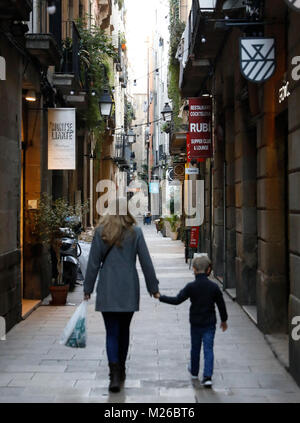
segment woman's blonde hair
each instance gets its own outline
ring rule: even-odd
[[[110,246],[114,244],[119,247],[121,247],[126,233],[131,230],[134,234],[133,227],[136,223],[136,221],[127,208],[127,214],[123,215],[119,213],[120,208],[119,203],[119,200],[116,201],[116,214],[107,214],[100,217],[99,224],[102,228],[101,239]]]

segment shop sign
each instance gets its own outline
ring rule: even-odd
[[[199,169],[197,168],[191,167],[193,168],[187,168],[185,169],[185,173],[188,175],[198,175],[199,173]]]
[[[187,133],[186,138],[186,148],[187,158],[187,162],[190,163],[191,161],[191,150],[190,139],[190,135],[191,134]]]
[[[213,156],[212,141],[212,99],[208,97],[189,98],[189,133],[187,137],[187,151],[188,161],[194,159],[209,158]]]
[[[274,75],[276,68],[275,38],[267,38],[249,37],[249,38],[240,38],[240,65],[243,76],[249,81],[257,83],[263,83]]]
[[[62,108],[58,109],[48,109],[48,170],[76,170],[76,122],[75,113],[76,109]]]
[[[0,80],[6,80],[6,61],[4,57],[0,56]]]
[[[5,341],[6,339],[6,322],[4,317],[0,316],[0,339],[1,341]]]
[[[291,94],[289,90],[289,81],[286,82],[284,81],[282,86],[280,87],[279,92],[279,104],[283,103]]]
[[[190,238],[190,243],[189,247],[192,248],[196,248],[198,247],[199,237],[199,226],[195,227],[191,227]]]
[[[285,0],[286,3],[293,9],[297,11],[300,11],[300,0]]]
[[[172,182],[174,179],[174,171],[173,167],[172,167],[168,168],[168,169],[166,173],[167,173],[167,178],[168,182]]]
[[[159,194],[159,182],[150,182],[149,187],[150,189],[150,193],[155,194]]]
[[[190,135],[188,132],[186,136],[187,137],[186,142],[186,151],[187,157],[186,159],[187,163],[190,163],[192,159],[191,156],[191,150]],[[198,163],[205,162],[205,159],[201,158],[197,158],[199,159],[196,159]]]
[[[174,179],[176,180],[183,181],[185,178],[185,164],[181,163],[179,164],[174,164],[174,169],[173,167],[174,173]]]

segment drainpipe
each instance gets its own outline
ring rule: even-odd
[[[227,238],[226,234],[227,220],[227,199],[226,195],[227,175],[227,164],[225,159],[224,164],[224,185],[223,189],[224,195],[223,193],[224,199],[223,197],[224,211],[224,250],[223,254],[224,258],[224,262],[223,281],[223,290],[225,291],[227,288],[227,262],[226,258],[227,246]]]
[[[94,181],[93,174],[93,154],[94,144],[93,139],[91,139],[90,158],[90,199],[90,227],[93,228],[93,209],[94,205],[93,190]]]
[[[212,187],[213,181],[213,174],[212,176],[213,168],[213,160],[210,160],[210,258],[212,261],[213,253],[213,210],[213,185]]]
[[[83,164],[83,196],[85,204],[88,198],[88,190],[87,192],[88,186],[88,163],[86,159],[87,155],[87,144],[88,142],[87,135],[85,132],[84,139],[84,159],[85,157]],[[87,218],[86,213],[83,218],[84,222],[84,228],[86,228],[87,224]]]

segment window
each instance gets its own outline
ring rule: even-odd
[[[74,0],[69,0],[68,13],[69,20],[73,20],[74,16],[73,1]]]

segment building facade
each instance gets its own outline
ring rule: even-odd
[[[63,197],[71,204],[90,200],[91,207],[90,212],[84,222],[84,226],[92,226],[97,222],[95,208],[95,182],[102,178],[113,178],[115,164],[105,160],[112,148],[114,123],[113,115],[100,135],[102,148],[97,158],[95,148],[98,140],[94,130],[82,118],[87,112],[93,89],[92,82],[82,70],[78,19],[85,20],[86,27],[91,28],[93,24],[111,37],[113,30],[118,33],[118,27],[112,28],[111,19],[112,13],[121,14],[121,10],[111,1],[70,0],[54,1],[55,13],[51,13],[52,2],[46,0],[6,1],[0,3],[0,99],[1,115],[0,142],[2,147],[0,173],[1,219],[0,252],[0,315],[5,317],[7,330],[23,318],[48,295],[51,281],[51,260],[48,250],[37,245],[32,235],[30,222],[42,193],[47,193],[55,199]],[[72,108],[76,110],[76,170],[48,170],[48,108]],[[113,84],[107,76],[106,85],[112,95]]]
[[[299,35],[296,28],[300,21],[300,13],[292,9],[283,0],[250,2],[247,8],[240,2],[229,8],[229,2],[216,1],[211,10],[201,9],[201,2],[193,1],[181,44],[185,47],[181,51],[179,85],[182,99],[207,95],[212,95],[214,115],[213,120],[214,132],[213,136],[214,152],[212,158],[199,165],[201,179],[205,179],[205,220],[201,228],[200,249],[212,257],[215,274],[229,293],[244,309],[264,334],[277,336],[289,344],[289,357],[280,357],[297,381],[300,382],[300,344],[292,338],[292,319],[300,314],[298,269],[299,265],[299,180],[298,141],[299,113],[296,105],[298,101],[299,71],[297,67],[299,55]],[[241,72],[240,38],[255,36],[274,38],[276,45],[276,69],[272,77],[259,84],[245,78]],[[185,145],[184,140],[180,147],[183,152]],[[235,18],[235,25],[229,25]]]

